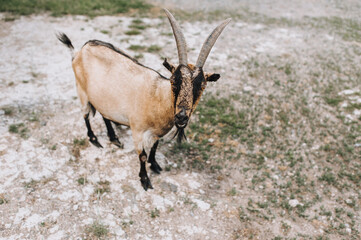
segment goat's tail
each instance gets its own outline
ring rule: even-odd
[[[56,35],[59,41],[63,43],[65,45],[70,49],[72,58],[73,59],[75,55],[74,51],[74,47],[71,42],[71,41],[66,34],[62,33],[60,33],[56,34]]]

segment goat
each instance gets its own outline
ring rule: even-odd
[[[158,72],[141,64],[111,44],[97,40],[91,40],[85,43],[79,52],[74,53],[74,48],[69,38],[63,32],[57,35],[58,39],[70,49],[72,54],[72,67],[75,75],[77,92],[84,112],[84,118],[88,132],[89,141],[97,147],[102,147],[98,141],[91,128],[89,120],[89,114],[98,111],[103,117],[110,141],[118,146],[122,146],[112,128],[111,122],[131,127],[135,149],[139,157],[140,163],[139,177],[144,190],[153,188],[146,170],[147,152],[151,152],[147,161],[151,164],[150,169],[157,173],[162,170],[155,158],[155,154],[160,138],[166,134],[175,126],[177,130],[176,135],[179,141],[185,138],[184,130],[191,115],[194,111],[206,86],[208,81],[216,81],[220,78],[220,74],[204,74],[203,66],[214,44],[221,33],[231,19],[225,20],[208,36],[201,49],[196,65],[188,64],[186,43],[184,35],[174,17],[168,10],[164,9],[173,31],[178,51],[179,66],[170,65],[166,58],[163,64],[172,74],[169,80]]]

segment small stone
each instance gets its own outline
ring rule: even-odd
[[[192,200],[195,202],[200,209],[202,211],[206,211],[210,208],[210,204],[207,203],[201,200],[196,199]]]
[[[291,199],[293,200],[289,200],[289,205],[294,208],[295,207],[298,205],[302,205],[301,206],[304,204],[300,204],[298,200],[296,199]]]
[[[246,92],[250,92],[254,89],[250,86],[244,86],[243,91]]]
[[[171,183],[166,182],[162,182],[161,184],[161,188],[166,191],[177,192],[178,188],[177,186]]]

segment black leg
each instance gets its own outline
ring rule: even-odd
[[[141,183],[145,191],[149,190],[148,189],[148,188],[153,189],[152,185],[147,174],[146,168],[146,164],[147,156],[144,150],[143,150],[141,154],[139,155],[140,165],[140,170],[139,175]]]
[[[95,146],[101,148],[103,148],[101,144],[98,142],[97,138],[94,134],[91,128],[89,120],[89,113],[88,113],[84,115],[84,118],[88,132],[87,134],[89,138],[89,141]]]
[[[160,171],[162,171],[162,169],[156,161],[155,159],[155,155],[156,151],[159,141],[158,139],[154,144],[152,148],[151,149],[150,154],[148,160],[149,163],[151,164],[150,169],[154,172],[158,174],[160,174]]]
[[[108,136],[110,141],[114,144],[120,148],[123,148],[123,144],[120,143],[116,135],[115,134],[114,130],[111,124],[111,121],[110,120],[103,117],[103,119],[105,123],[107,130]]]

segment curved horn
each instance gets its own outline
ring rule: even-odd
[[[166,9],[164,9],[165,12],[168,18],[171,25],[176,42],[178,53],[179,60],[179,64],[187,65],[188,62],[187,57],[187,46],[184,35],[183,34],[180,28],[173,15]]]
[[[217,27],[216,27],[206,40],[203,45],[196,63],[196,67],[203,67],[212,48],[220,34],[221,34],[223,30],[226,26],[231,20],[231,17],[223,22]]]

